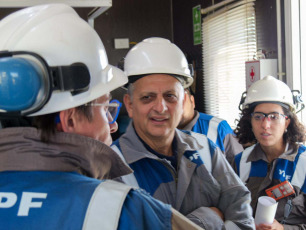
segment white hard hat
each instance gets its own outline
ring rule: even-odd
[[[285,106],[292,111],[295,112],[295,107],[293,99],[293,95],[289,87],[283,82],[279,80],[272,76],[265,76],[264,78],[253,83],[247,91],[246,96],[242,105],[243,108],[247,108],[254,105],[261,103],[278,103]]]
[[[146,75],[159,73],[162,74],[168,74],[183,80],[183,84],[184,88],[189,87],[193,81],[186,57],[180,49],[176,45],[172,43],[168,40],[163,38],[153,37],[144,40],[133,47],[128,53],[125,59],[124,66],[124,70],[129,78],[129,82],[134,77]]]
[[[98,98],[127,83],[127,78],[123,72],[117,68],[109,65],[107,55],[103,44],[99,36],[95,31],[87,22],[80,18],[73,8],[64,4],[49,4],[31,7],[20,10],[8,16],[0,21],[0,51],[6,51],[18,54],[18,52],[25,53],[20,57],[26,57],[28,52],[36,54],[42,58],[48,67],[68,66],[78,64],[86,68],[84,71],[88,73],[88,79],[85,79],[83,84],[88,85],[84,89],[78,92],[59,88],[51,90],[49,97],[44,105],[33,113],[28,115],[34,116],[52,113],[79,106]],[[76,85],[75,81],[82,81],[82,75],[77,69],[69,73],[75,78],[68,80],[68,84]],[[67,81],[67,76],[60,70],[62,76],[60,80]]]

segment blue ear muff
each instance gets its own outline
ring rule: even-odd
[[[88,90],[90,82],[90,71],[84,63],[75,63],[65,66],[48,66],[47,62],[39,55],[35,53],[26,51],[0,51],[0,117],[5,117],[26,116],[35,113],[44,107],[51,97],[53,91],[69,91],[73,97],[74,96]]]
[[[21,111],[31,107],[35,102],[43,83],[42,80],[43,73],[35,64],[35,63],[27,59],[14,57],[0,58],[0,110],[11,112],[16,111]]]

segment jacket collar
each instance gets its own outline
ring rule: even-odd
[[[8,128],[0,130],[0,171],[65,171],[69,172],[74,171],[87,176],[99,179],[111,179],[133,172],[110,147],[99,141],[83,136],[75,134],[60,132],[55,133],[51,138],[49,143],[44,143],[40,141],[40,131],[34,128],[26,127],[28,128]]]
[[[252,151],[247,160],[247,162],[249,162],[261,160],[268,162],[266,155],[263,151],[259,143],[258,142]],[[294,161],[297,154],[297,151],[293,150],[295,149],[294,146],[289,145],[289,143],[287,143],[285,152],[281,154],[278,158],[281,159],[289,160],[290,161]]]
[[[198,111],[196,110],[194,110],[194,116],[192,120],[187,124],[186,125],[186,126],[181,129],[183,130],[187,130],[191,131],[194,126],[197,122],[199,118],[200,115]]]
[[[156,155],[149,152],[145,146],[136,133],[135,128],[134,130],[133,122],[130,122],[125,134],[119,138],[119,142],[122,153],[127,163],[130,164],[144,158],[159,159]],[[183,154],[187,151],[196,151],[205,147],[199,144],[195,138],[190,135],[183,132],[176,128],[175,133],[175,137],[177,145],[177,149],[178,159],[180,159]]]

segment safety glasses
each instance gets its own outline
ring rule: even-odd
[[[115,123],[118,117],[122,103],[121,104],[118,100],[114,99],[108,103],[96,103],[94,102],[85,104],[85,106],[102,106],[106,107],[108,120],[109,120],[109,124],[111,124]]]
[[[254,121],[260,122],[264,121],[265,118],[269,119],[267,120],[273,123],[281,123],[279,122],[283,119],[287,119],[289,118],[285,115],[278,112],[267,113],[259,112],[253,112],[255,113],[251,113],[251,115]]]

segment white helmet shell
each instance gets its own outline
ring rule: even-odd
[[[183,53],[176,45],[172,43],[168,40],[163,38],[153,37],[144,40],[133,47],[128,53],[125,59],[124,66],[124,70],[128,77],[132,76],[143,75],[156,74],[156,73],[173,75],[179,77],[183,77],[183,84],[184,88],[188,87],[192,84],[193,80],[190,71],[186,57]]]
[[[74,63],[82,63],[86,65],[90,74],[90,82],[89,89],[82,93],[73,96],[69,91],[53,91],[50,99],[42,109],[32,115],[34,116],[52,113],[79,106],[98,98],[127,83],[127,78],[121,70],[108,64],[108,60],[104,46],[98,35],[95,31],[87,22],[80,18],[73,8],[64,4],[49,4],[31,7],[20,10],[4,18],[0,23],[0,50],[15,51],[25,51],[37,53],[44,58],[49,66],[61,66],[70,65]]]
[[[253,83],[247,91],[246,97],[244,102],[243,104],[243,108],[248,108],[251,104],[256,103],[262,103],[266,102],[267,103],[271,103],[275,102],[278,103],[282,103],[288,106],[289,106],[290,110],[294,112],[295,110],[295,106],[293,100],[293,96],[291,91],[289,87],[283,82],[279,80],[272,76],[265,76],[264,78]]]

